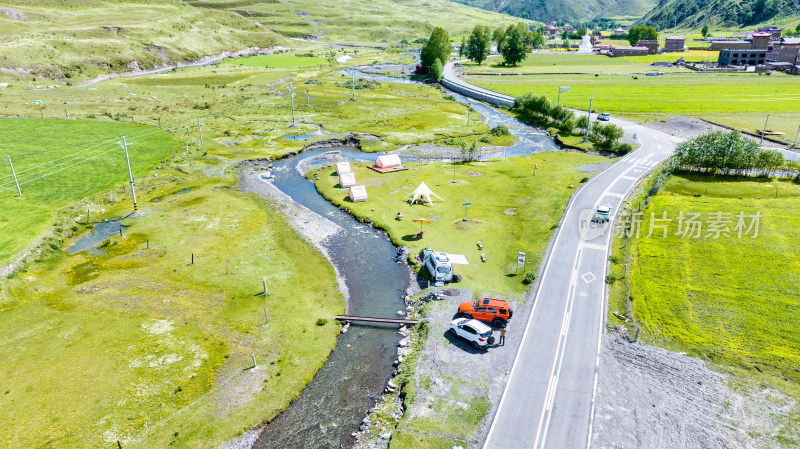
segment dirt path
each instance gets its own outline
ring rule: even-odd
[[[199,67],[220,62],[226,58],[231,57],[238,57],[252,53],[265,54],[272,54],[278,50],[288,50],[288,47],[274,47],[269,49],[257,47],[250,47],[234,52],[226,51],[216,55],[209,55],[194,61],[184,62],[179,62],[175,64],[164,66],[149,70],[134,70],[129,72],[106,74],[85,81],[77,85],[77,87],[83,87],[93,85],[106,80],[120,78],[124,78],[153,75],[161,73],[178,68],[187,67]]]
[[[783,426],[783,420],[794,408],[795,402],[778,391],[767,389],[749,392],[745,395],[729,388],[727,377],[709,369],[702,360],[640,343],[631,343],[626,335],[610,332],[604,336],[598,381],[591,447],[597,449],[637,448],[710,449],[782,447],[775,441]]]

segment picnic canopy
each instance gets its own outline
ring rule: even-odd
[[[354,202],[363,202],[367,201],[367,194],[365,186],[352,186],[349,190],[348,195],[350,199]]]
[[[340,173],[339,176],[339,183],[341,187],[350,187],[356,185],[355,175],[352,173]]]
[[[402,166],[402,162],[397,154],[391,154],[387,155],[379,156],[376,160],[374,165],[378,168],[390,168]]]
[[[349,162],[340,162],[336,163],[336,168],[337,174],[341,175],[345,173],[352,173]]]
[[[443,201],[445,200],[433,192],[431,190],[423,181],[412,193],[409,202],[412,204],[419,199],[422,201],[427,201],[433,207],[433,203],[431,197],[434,196]]]

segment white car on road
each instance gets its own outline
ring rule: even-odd
[[[452,334],[470,342],[475,349],[483,349],[493,344],[495,340],[491,328],[487,325],[474,319],[459,318],[451,321],[449,332]]]
[[[603,112],[605,113],[600,113],[597,118],[598,120],[603,121],[609,121],[611,117],[609,113],[607,113]]]

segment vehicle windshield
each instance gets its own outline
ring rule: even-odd
[[[440,273],[445,273],[447,272],[447,268],[445,267],[439,267],[435,270]]]
[[[479,335],[482,337],[487,338],[492,335],[492,333],[491,331],[487,331]]]

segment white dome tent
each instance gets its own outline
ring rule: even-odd
[[[412,193],[409,199],[409,203],[413,204],[419,200],[423,202],[427,201],[433,207],[432,196],[436,196],[439,200],[446,201],[436,194],[427,186],[425,182],[422,182]]]

